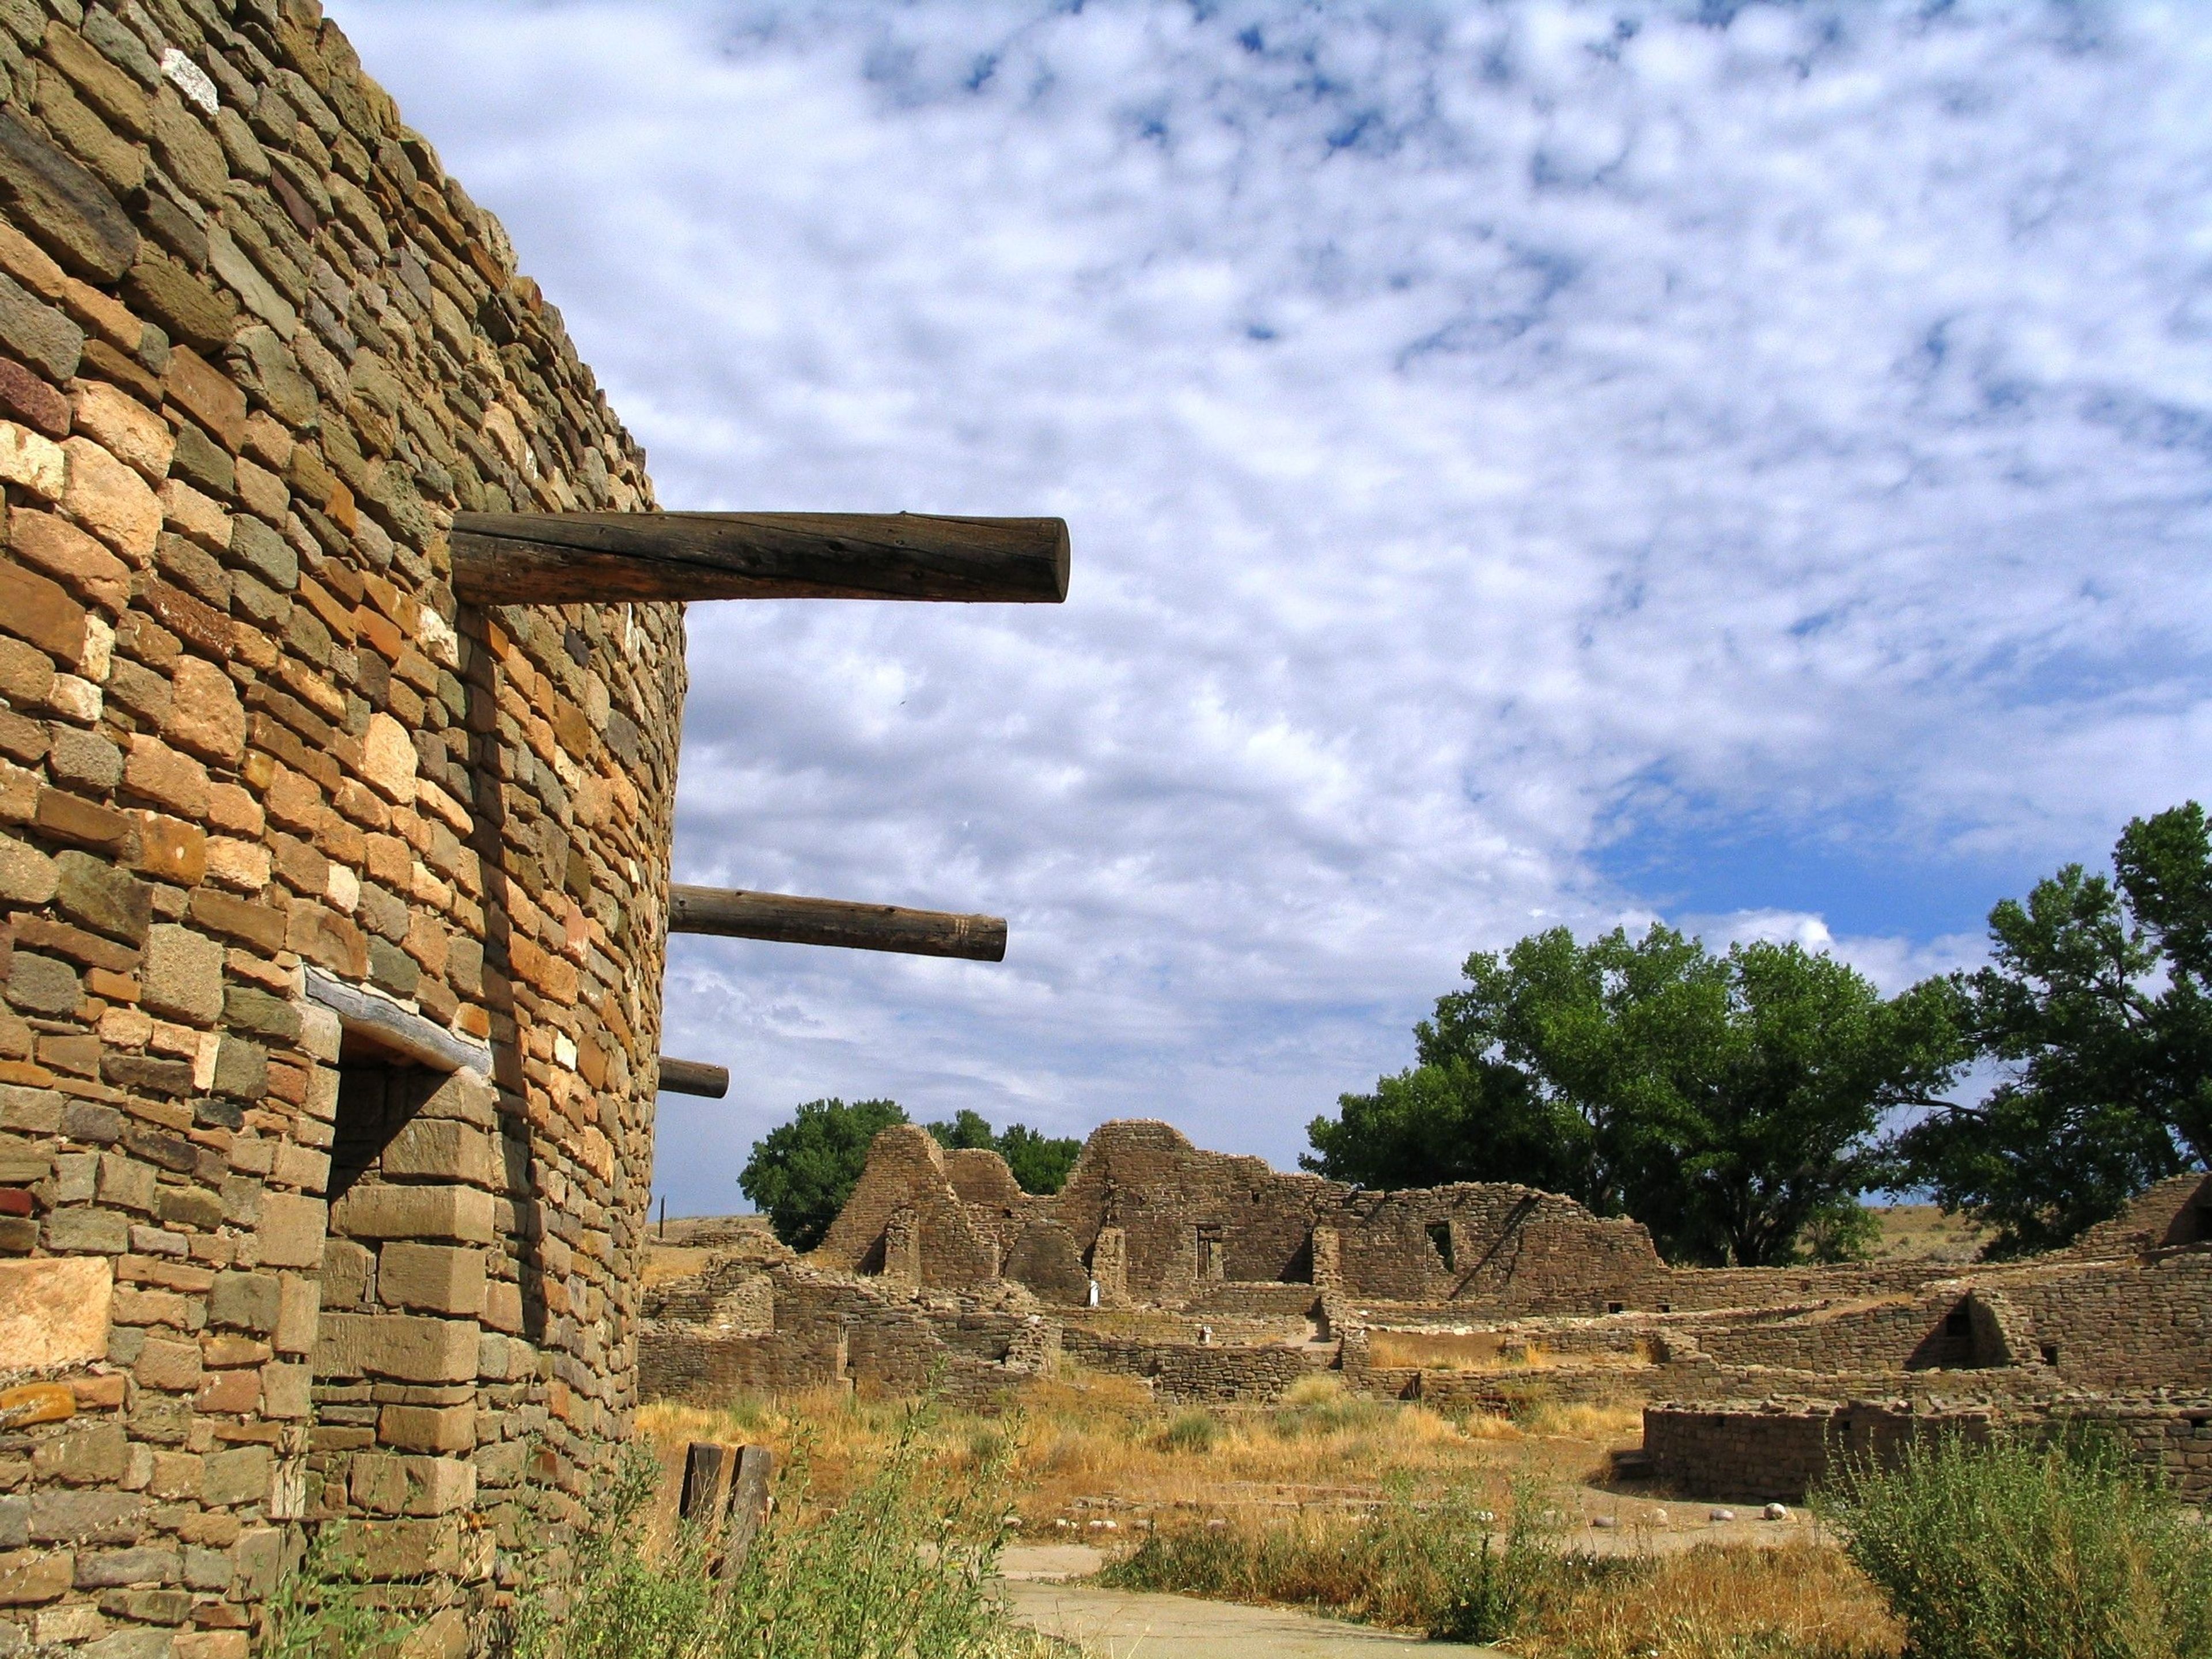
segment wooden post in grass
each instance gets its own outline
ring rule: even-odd
[[[751,1544],[769,1512],[775,1458],[771,1448],[749,1444],[738,1449],[729,1500],[729,1522],[721,1571],[725,1580],[734,1578],[741,1571]]]

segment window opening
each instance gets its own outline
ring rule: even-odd
[[[1454,1249],[1449,1223],[1437,1222],[1427,1224],[1425,1230],[1429,1240],[1446,1271],[1451,1271],[1454,1267]]]

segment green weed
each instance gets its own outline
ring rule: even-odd
[[[1983,1446],[1954,1432],[1905,1445],[1894,1468],[1850,1462],[1814,1500],[1815,1513],[1844,1538],[1850,1556],[1881,1591],[1903,1626],[1912,1659],[2212,1659],[2212,1536],[2186,1516],[2172,1496],[2143,1474],[2117,1437],[2072,1435],[2048,1440],[2004,1435]]]

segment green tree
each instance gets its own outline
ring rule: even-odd
[[[2063,1245],[2155,1181],[2212,1158],[2212,850],[2203,807],[2192,801],[2127,824],[2115,848],[2112,879],[2071,863],[2035,885],[2026,901],[2003,900],[1989,915],[1993,962],[1982,970],[1952,976],[1968,1034],[1979,1051],[2004,1067],[2005,1077],[1979,1102],[1947,1103],[1895,1139],[1901,1179],[1930,1188],[1945,1210],[1965,1211],[1997,1231],[1989,1255],[2014,1255]]]
[[[1792,945],[1742,944],[1716,957],[1699,941],[1659,926],[1632,939],[1623,928],[1583,945],[1564,927],[1528,938],[1506,952],[1472,954],[1463,967],[1469,988],[1446,994],[1416,1032],[1419,1066],[1341,1103],[1338,1121],[1316,1120],[1307,1168],[1376,1185],[1424,1184],[1441,1179],[1516,1180],[1567,1194],[1605,1214],[1634,1216],[1672,1261],[1759,1266],[1795,1259],[1806,1237],[1849,1243],[1859,1231],[1856,1200],[1883,1171],[1875,1131],[1885,1113],[1904,1104],[1929,1105],[1964,1059],[1950,988],[1938,981],[1888,1000],[1849,965]]]
[[[1002,1133],[994,1131],[988,1121],[971,1109],[962,1109],[951,1121],[933,1122],[926,1127],[945,1150],[992,1150],[1005,1158],[1016,1182],[1024,1191],[1038,1195],[1059,1192],[1083,1145],[1075,1138],[1052,1138],[1017,1122]]]
[[[818,1244],[854,1189],[864,1169],[869,1146],[881,1129],[908,1121],[896,1102],[880,1099],[848,1103],[832,1097],[801,1104],[791,1122],[778,1127],[757,1141],[738,1181],[744,1194],[769,1218],[775,1236],[794,1249],[807,1250]]]

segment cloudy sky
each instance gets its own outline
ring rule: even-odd
[[[648,454],[665,506],[1065,515],[1076,553],[1068,605],[996,609],[777,602],[695,609],[676,861],[681,879],[1006,914],[1013,945],[1000,967],[679,939],[668,980],[669,1051],[732,1066],[728,1102],[664,1101],[659,1183],[676,1212],[728,1209],[749,1143],[805,1098],[892,1095],[920,1117],[966,1107],[1071,1133],[1115,1115],[1168,1117],[1204,1143],[1291,1162],[1310,1116],[1408,1057],[1408,1031],[1467,954],[1563,921],[1583,932],[1655,915],[1723,938],[1759,933],[1828,943],[1891,986],[1973,956],[1989,904],[2068,859],[2101,859],[2125,818],[2203,792],[2212,753],[2212,23],[2187,5],[1487,5],[580,3],[326,0],[372,70],[513,238]]]

